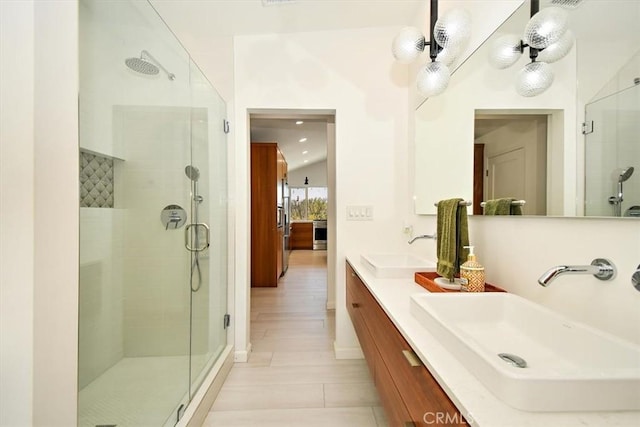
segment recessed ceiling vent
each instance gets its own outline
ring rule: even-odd
[[[568,8],[574,8],[578,7],[583,0],[551,0],[551,5],[555,5]]]
[[[298,0],[262,0],[263,6],[272,6],[286,4],[294,3]]]

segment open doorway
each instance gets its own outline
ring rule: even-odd
[[[249,115],[250,140],[252,145],[275,143],[286,165],[286,179],[282,187],[283,249],[281,278],[285,278],[291,262],[313,259],[315,264],[323,259],[326,279],[326,299],[324,303],[327,309],[335,309],[335,156],[335,111],[299,110],[250,110]],[[310,251],[307,257],[291,256],[294,251]],[[261,262],[254,259],[254,244],[252,239],[252,269],[254,262]],[[254,190],[252,181],[252,200],[254,200]]]

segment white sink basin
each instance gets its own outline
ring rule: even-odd
[[[640,346],[624,341],[606,333],[568,319],[544,307],[516,295],[505,293],[455,294],[435,293],[411,296],[411,313],[426,328],[474,375],[493,393],[504,402],[520,410],[557,412],[564,411],[595,411],[640,410]],[[516,355],[526,361],[527,366],[523,368],[512,365],[497,355],[501,353]]]
[[[361,262],[372,271],[375,277],[382,278],[413,278],[414,272],[427,272],[436,270],[436,264],[432,261],[421,258],[411,254],[403,253],[374,253],[361,255]]]

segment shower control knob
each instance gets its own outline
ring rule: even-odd
[[[169,230],[181,228],[186,222],[187,216],[186,212],[181,206],[172,204],[165,207],[161,212],[160,219],[165,228],[165,230]]]

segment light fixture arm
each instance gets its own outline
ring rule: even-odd
[[[429,36],[432,40],[428,42],[430,49],[430,57],[432,61],[436,60],[438,54],[442,48],[438,44],[434,39],[433,41],[435,25],[438,19],[438,0],[430,0],[430,32]]]
[[[535,14],[539,12],[540,8],[539,0],[531,0],[530,3],[530,18],[534,16]],[[535,62],[538,56],[539,49],[526,45],[525,45],[523,41],[523,46],[527,46],[529,47],[529,57],[533,63],[534,62]]]

